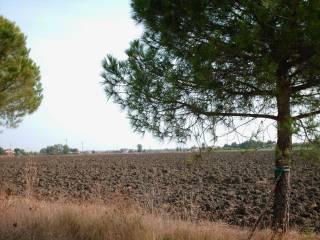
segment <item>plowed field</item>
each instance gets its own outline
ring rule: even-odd
[[[202,160],[193,162],[187,161],[188,153],[120,154],[57,156],[22,157],[8,158],[0,158],[0,179],[2,188],[11,194],[18,195],[32,194],[38,198],[52,200],[60,199],[69,200],[88,200],[98,198],[104,201],[108,201],[118,195],[124,196],[150,211],[161,210],[181,217],[195,219],[203,218],[215,221],[221,220],[228,223],[242,226],[253,225],[264,208],[273,184],[273,152],[216,152],[205,156]],[[291,226],[300,229],[312,228],[320,233],[320,167],[308,162],[300,160],[296,157],[294,161],[292,172],[292,179]],[[271,209],[263,219],[262,226],[267,226],[271,220]]]

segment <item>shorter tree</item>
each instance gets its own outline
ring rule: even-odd
[[[63,147],[63,154],[66,154],[70,153],[70,149],[66,143]]]
[[[70,153],[74,154],[78,154],[79,152],[80,151],[76,148],[69,148]]]
[[[33,113],[40,105],[42,98],[42,88],[40,82],[40,72],[38,66],[29,58],[29,50],[26,46],[26,38],[17,26],[2,16],[0,16],[0,127],[16,127],[25,115]]]
[[[0,148],[0,155],[4,155],[5,154],[5,150],[1,147]]]
[[[42,148],[40,151],[40,153],[50,155],[54,155],[63,154],[64,146],[61,144],[56,144],[54,145],[45,147],[47,148]]]
[[[203,143],[201,145],[201,150],[205,151],[204,150],[206,149],[206,145],[207,144]]]
[[[39,152],[41,154],[47,154],[47,148],[41,148]]]
[[[41,154],[54,155],[66,154],[73,153],[79,153],[79,150],[76,148],[70,148],[66,143],[65,145],[59,144],[55,144],[55,145],[45,147],[47,148],[42,148],[40,151]]]
[[[143,146],[142,148],[142,144],[138,144],[137,147],[137,152],[142,152]]]
[[[16,148],[14,150],[15,156],[24,155],[26,155],[26,153],[24,149]]]

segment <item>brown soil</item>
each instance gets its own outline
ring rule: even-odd
[[[100,199],[106,202],[118,196],[124,197],[139,203],[139,205],[151,211],[163,211],[187,219],[196,220],[202,218],[215,221],[221,220],[230,224],[242,226],[252,226],[266,205],[266,201],[273,184],[273,152],[218,152],[206,155],[203,160],[191,162],[188,153],[127,154],[99,155],[50,156],[5,158],[0,158],[0,179],[2,187],[8,194],[19,195],[32,195],[38,198],[48,200],[81,200]],[[291,226],[300,230],[312,230],[320,232],[320,167],[308,162],[295,158],[292,170],[291,218],[290,222]],[[269,226],[271,218],[271,209],[262,221],[261,227]]]

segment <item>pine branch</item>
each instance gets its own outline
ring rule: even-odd
[[[320,114],[320,110],[315,111],[311,112],[298,115],[293,117],[294,120],[297,120],[313,116],[319,114]]]
[[[222,112],[214,111],[216,112],[208,111],[204,111],[198,107],[197,106],[186,103],[180,102],[176,102],[179,104],[182,106],[183,106],[190,110],[192,113],[202,115],[200,114],[207,116],[214,116],[233,117],[243,117],[262,118],[266,118],[274,120],[277,120],[278,118],[277,116],[265,114],[247,113],[226,112]]]

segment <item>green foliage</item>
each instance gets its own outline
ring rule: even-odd
[[[217,124],[229,126],[233,118],[267,118],[278,121],[283,118],[293,123],[318,114],[320,102],[320,30],[319,1],[294,1],[274,0],[266,1],[262,4],[258,1],[217,1],[133,0],[131,4],[133,11],[133,18],[144,25],[144,32],[141,38],[132,42],[126,53],[128,59],[121,61],[109,55],[103,62],[103,83],[107,95],[126,110],[134,130],[140,132],[151,131],[155,136],[174,138],[182,142],[192,136],[192,126],[199,125],[211,133]],[[292,129],[292,123],[284,131],[297,134],[296,129]]]
[[[308,227],[304,229],[303,229],[302,233],[301,231],[302,237],[301,239],[304,240],[316,239],[317,235],[317,233],[315,231],[314,227]]]
[[[70,147],[69,149],[68,145],[65,144],[63,147],[63,154],[67,154],[70,153]]]
[[[0,16],[0,127],[15,127],[22,119],[25,115],[33,113],[40,105],[42,98],[42,88],[40,82],[40,72],[38,66],[29,58],[29,49],[26,48],[26,38],[17,26],[2,16]]]
[[[182,152],[182,148],[180,147],[176,147],[176,152]]]
[[[142,144],[138,144],[137,147],[137,152],[142,152],[143,146],[142,148]]]
[[[24,149],[16,148],[15,147],[14,152],[15,156],[26,155],[27,154]]]
[[[59,144],[55,144],[55,145],[45,147],[47,148],[42,148],[40,151],[41,154],[54,155],[67,154],[71,153],[74,154],[78,154],[79,152],[80,151],[76,148],[70,148],[66,143],[65,145]]]
[[[80,151],[76,148],[69,148],[69,152],[73,154],[78,154],[79,152]]]
[[[5,152],[4,148],[0,147],[0,155],[4,155],[5,153]]]
[[[245,141],[242,143],[238,144],[235,142],[234,142],[229,145],[230,144],[225,144],[223,147],[223,148],[228,149],[258,149],[269,148],[273,148],[275,144],[275,142],[269,141],[265,142],[261,141],[256,141],[251,139],[247,141]]]
[[[309,161],[315,164],[320,164],[320,138],[318,137],[317,136],[316,140],[310,143],[301,144],[299,147],[299,154],[301,158]]]
[[[208,146],[206,149],[207,153],[208,151],[209,153],[214,151],[214,148],[212,146]]]
[[[201,150],[203,151],[207,150],[205,149],[207,148],[205,143],[202,143],[201,146]]]

